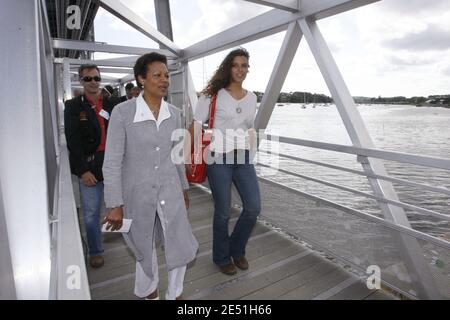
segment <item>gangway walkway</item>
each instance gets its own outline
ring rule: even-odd
[[[199,187],[193,186],[190,190],[190,201],[189,218],[195,235],[199,243],[199,250],[196,260],[189,265],[186,273],[183,296],[190,300],[206,299],[210,300],[221,299],[225,300],[248,299],[256,300],[297,299],[394,299],[391,295],[381,290],[368,290],[365,280],[352,273],[273,228],[264,222],[258,221],[250,239],[247,249],[247,256],[250,266],[249,270],[244,271],[240,270],[233,277],[222,274],[212,261],[212,223],[213,203],[210,193]],[[104,235],[105,265],[98,269],[87,267],[91,294],[91,299],[139,299],[133,294],[134,282],[135,262],[121,235],[108,233]],[[163,251],[159,249],[158,254],[160,281],[160,297],[164,297],[167,286],[167,273]],[[230,222],[230,226],[235,224],[240,210],[234,207]]]
[[[369,267],[379,268],[382,285],[410,299],[450,299],[450,243],[445,235],[432,235],[413,228],[407,215],[413,214],[426,223],[432,218],[447,227],[450,218],[445,206],[440,212],[402,201],[395,188],[410,186],[428,198],[428,192],[438,193],[420,203],[426,205],[439,198],[445,204],[450,193],[447,183],[409,181],[403,176],[391,176],[383,163],[391,161],[418,166],[429,176],[448,176],[450,160],[423,155],[413,155],[376,148],[321,31],[318,21],[380,0],[322,0],[282,1],[284,5],[269,1],[251,1],[274,8],[182,49],[174,42],[171,35],[171,18],[168,0],[163,0],[155,13],[159,21],[157,30],[119,0],[85,1],[80,9],[83,22],[79,31],[68,30],[67,19],[69,1],[49,0],[21,1],[5,0],[0,15],[6,27],[1,39],[9,46],[1,52],[1,60],[25,62],[4,64],[3,71],[17,81],[6,82],[0,92],[4,98],[1,115],[0,230],[0,299],[133,299],[134,262],[120,235],[106,235],[105,267],[86,272],[76,208],[72,188],[63,121],[64,102],[72,98],[72,90],[78,86],[77,68],[83,63],[95,63],[100,67],[104,85],[111,84],[124,94],[124,84],[134,79],[133,67],[137,57],[150,50],[163,53],[168,56],[171,84],[168,100],[182,110],[186,127],[191,124],[197,93],[189,67],[192,61],[284,31],[284,37],[255,118],[255,130],[268,136],[259,138],[289,146],[278,153],[277,149],[259,148],[260,153],[273,154],[283,165],[279,167],[267,157],[258,167],[277,170],[278,182],[260,174],[263,213],[250,241],[247,254],[252,268],[231,277],[221,274],[211,260],[212,202],[209,194],[197,186],[191,190],[190,220],[201,247],[196,260],[187,271],[184,295],[189,299],[270,299],[391,298],[380,291],[369,291],[364,282]],[[300,43],[304,37],[331,94],[351,141],[350,146],[271,135],[265,132]],[[97,11],[100,7],[159,44],[158,48],[122,46],[96,42],[92,26]],[[369,187],[361,190],[331,178],[315,176],[313,171],[300,169],[299,163],[340,171],[337,176],[350,173],[366,179]],[[302,147],[329,152],[338,152],[350,157],[357,167],[326,161],[327,157],[303,158]],[[375,203],[380,212],[375,214],[353,207],[351,203],[357,197]],[[331,197],[298,186],[308,186],[304,180],[334,189]],[[94,60],[93,52],[129,55]],[[348,202],[335,200],[336,191],[354,194]],[[161,251],[161,296],[164,292],[166,272]],[[21,89],[27,95],[13,95],[16,83],[21,83]],[[281,233],[276,228],[295,236],[300,242]],[[230,223],[236,223],[237,209]]]

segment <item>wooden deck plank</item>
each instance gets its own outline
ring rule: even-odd
[[[332,271],[315,278],[300,286],[292,290],[281,295],[277,299],[289,300],[296,299],[304,300],[308,300],[312,299],[318,295],[330,289],[341,282],[351,277],[336,266]]]
[[[243,300],[272,300],[296,288],[305,283],[332,271],[336,268],[326,261],[321,261],[313,266],[302,271],[298,272],[291,276],[285,278],[273,284],[263,288],[262,289],[242,297]]]
[[[91,293],[93,297],[98,297],[113,296],[124,293],[124,291],[128,292],[132,290],[134,285],[134,270],[128,274],[106,280],[103,286],[101,282],[93,283],[91,286]],[[197,277],[201,278],[209,274],[213,274],[218,272],[217,268],[212,262],[212,257],[211,244],[209,241],[199,252],[194,264],[189,266],[186,274],[185,281],[193,281]],[[253,251],[249,257],[263,254],[260,249],[252,250],[252,248],[256,243],[266,249],[263,250],[275,250],[275,249],[280,241],[279,237],[276,233],[266,230],[266,232],[252,236],[249,241],[248,248]],[[160,289],[164,290],[167,285],[167,271],[164,263],[164,256],[162,252],[158,252],[158,256],[160,281]],[[160,260],[159,256],[161,256],[163,260]]]
[[[134,288],[134,273],[129,273],[125,279],[118,279],[119,281],[109,284],[106,287],[90,289],[93,296],[102,298],[115,299],[116,296],[130,296]],[[210,247],[210,249],[199,253],[194,265],[189,265],[186,273],[185,282],[193,282],[197,278],[202,278],[210,274],[216,274],[218,271],[217,267],[212,263],[212,252]],[[251,249],[253,245],[252,242],[258,243],[269,243],[274,241],[273,238],[269,239],[264,239],[276,235],[274,232],[266,232],[255,236],[250,239],[248,248]],[[159,263],[159,267],[160,283],[159,288],[161,293],[163,293],[167,286],[167,271],[165,265]],[[265,253],[257,250],[252,251],[252,255],[261,254]],[[271,249],[270,249],[269,245],[262,245],[268,250],[274,250],[275,246]]]
[[[202,193],[209,193],[209,189],[200,185],[194,184],[190,184],[189,192],[192,193],[197,193],[195,192]]]
[[[366,285],[362,281],[358,281],[356,282],[333,295],[332,295],[327,298],[329,300],[362,300],[377,290],[374,290],[368,289]]]
[[[216,272],[215,273],[197,280],[192,283],[188,283],[185,287],[185,294],[188,299],[198,299],[207,298],[209,294],[219,290],[223,287],[227,286],[231,283],[238,281],[242,281],[243,276],[269,265],[274,261],[283,259],[293,255],[299,252],[295,245],[280,248],[275,251],[251,261],[251,268],[247,270],[239,270],[236,275],[231,276]]]
[[[91,292],[95,292],[95,296],[101,296],[101,292],[105,293],[109,290],[108,287],[111,286],[111,290],[117,290],[120,285],[118,283],[130,281],[130,279],[134,279],[134,274],[135,262],[130,252],[129,260],[118,266],[106,266],[100,269],[92,269],[90,274]],[[210,259],[212,254],[211,247],[212,245],[211,240],[201,244],[197,258],[193,267],[190,266],[187,272],[185,280],[187,282],[190,278],[190,270],[192,269],[196,270],[193,275],[203,271],[202,266],[207,265],[206,269],[210,268],[212,273],[217,272],[217,269]],[[274,237],[275,239],[276,234],[272,232],[265,226],[260,226],[253,234],[249,241],[249,248],[252,248],[254,240],[262,241],[265,247],[270,248],[270,246],[265,244],[270,240],[265,241],[264,238],[269,237],[271,242],[275,242]],[[158,251],[158,262],[160,266],[160,281],[162,284],[166,279],[167,272],[165,266],[161,267],[165,262],[164,253],[160,248]],[[102,286],[102,282],[108,281],[112,282],[102,289],[98,286]],[[121,284],[125,288],[130,288],[125,284]],[[120,273],[125,269],[127,273]],[[117,281],[112,281],[113,279],[117,279]],[[123,248],[128,252],[127,248]]]
[[[106,263],[105,268],[102,268],[102,270],[109,269],[112,265],[113,267],[123,265],[122,260],[128,260],[127,256],[132,258],[131,253],[122,238],[115,240],[120,244],[108,249],[106,249],[104,255]],[[211,231],[212,227],[210,218],[206,218],[206,219],[199,221],[192,226],[195,235],[199,237],[202,244],[205,243],[205,239],[209,241],[211,235]],[[230,225],[233,226],[236,221],[237,217],[232,217]],[[92,271],[94,273],[97,271],[93,268]],[[160,250],[158,256],[162,254]],[[195,231],[199,231],[198,233]]]
[[[315,298],[334,299],[386,299],[391,297],[379,291],[371,291],[353,275],[306,248],[275,231],[266,225],[258,222],[248,243],[246,255],[250,265],[249,271],[238,270],[237,275],[229,276],[222,274],[212,260],[212,234],[213,204],[211,195],[200,188],[192,187],[190,191],[190,208],[188,214],[194,234],[200,244],[197,258],[187,268],[183,296],[190,299],[309,299]],[[105,250],[105,266],[99,269],[93,269],[88,266],[88,273],[92,299],[138,299],[134,294],[134,283],[135,261],[120,234],[104,234],[103,239]],[[163,249],[158,249],[158,259],[160,279],[159,289],[161,298],[163,298],[167,287],[167,271]],[[237,221],[240,210],[233,208],[229,225],[231,229]]]
[[[381,290],[378,290],[365,297],[364,300],[391,300],[396,299],[396,298],[389,294]]]
[[[287,261],[280,266],[277,266],[264,272],[254,275],[256,276],[249,277],[244,281],[228,287],[207,296],[207,299],[216,300],[224,300],[239,299],[250,294],[279,281],[296,273],[311,267],[321,261],[310,253],[300,256],[296,256],[293,260],[284,259]]]
[[[254,267],[254,263],[258,258],[268,254],[278,249],[282,242],[278,240],[274,240],[270,237],[270,233],[264,233],[265,237],[253,241],[249,241],[247,258],[252,269]],[[186,278],[187,281],[195,281],[204,278],[213,274],[218,274],[219,269],[212,261],[212,251],[210,250],[208,255],[199,259],[198,260],[194,268],[187,271]],[[270,238],[269,240],[264,238]]]
[[[190,204],[196,204],[209,199],[212,199],[212,195],[204,192],[202,192],[194,195],[190,194],[189,196]]]
[[[134,259],[130,256],[127,261],[123,262],[120,266],[109,267],[105,264],[102,268],[96,269],[89,268],[88,270],[89,281],[92,286],[99,283],[104,282],[110,279],[114,279],[127,274],[134,273],[135,269],[135,263]]]

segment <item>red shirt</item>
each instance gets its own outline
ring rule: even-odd
[[[88,100],[91,104],[95,111],[100,126],[101,132],[101,136],[100,143],[97,149],[97,151],[104,151],[106,146],[106,130],[105,126],[104,119],[99,113],[100,113],[103,107],[103,98],[101,94],[99,98],[97,101],[91,100],[88,96]]]

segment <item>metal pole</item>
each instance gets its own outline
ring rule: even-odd
[[[67,58],[63,58],[63,79],[64,91],[63,102],[68,101],[66,100],[72,99],[71,79],[70,76],[70,63],[68,59]]]
[[[194,109],[197,103],[198,99],[197,95],[190,71],[188,62],[182,63],[183,77],[183,109],[185,117],[185,126],[188,128],[192,122],[194,113]]]
[[[255,129],[257,130],[266,128],[283,85],[286,78],[300,42],[302,37],[302,33],[297,23],[293,21],[288,27],[287,31],[274,67],[259,108],[255,120]]]
[[[168,38],[173,41],[173,36],[171,20],[170,5],[169,0],[154,0],[157,24],[157,29]],[[160,44],[160,49],[166,48],[164,45]]]

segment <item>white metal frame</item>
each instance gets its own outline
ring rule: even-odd
[[[257,129],[266,128],[274,108],[283,85],[286,78],[302,37],[302,33],[299,26],[296,22],[291,22],[288,28],[278,56],[262,100],[260,104],[258,112],[255,119],[255,128]]]
[[[257,115],[255,123],[258,130],[266,127],[283,84],[302,37],[304,35],[337,106],[354,146],[371,149],[373,144],[351,96],[315,21],[371,3],[379,0],[347,0],[281,1],[277,2],[269,1],[245,0],[276,8],[181,50],[161,33],[155,30],[124,6],[113,0],[101,0],[100,5],[113,14],[179,56],[182,71],[186,74],[183,78],[183,91],[195,92],[190,79],[187,62],[203,57],[222,50],[267,36],[288,29]],[[384,201],[378,202],[387,220],[409,229],[410,225],[402,208],[391,205],[399,202],[391,182],[376,177],[388,175],[380,161],[361,154],[357,157],[361,162],[363,170],[367,175],[376,199],[390,198],[393,203],[389,204]],[[394,234],[411,275],[420,298],[440,298],[417,241],[399,234]],[[185,92],[183,96],[183,107],[187,119],[194,103],[192,94]],[[131,63],[103,60],[103,66],[131,66]],[[132,80],[132,74],[121,80]]]
[[[261,129],[265,128],[270,118],[274,105],[274,97],[279,95],[288,67],[293,59],[288,55],[294,53],[301,38],[301,33],[297,32],[298,37],[290,43],[286,39],[293,37],[294,29],[292,22],[296,22],[304,35],[315,59],[337,106],[353,144],[358,147],[372,148],[373,144],[371,139],[344,81],[327,45],[320,32],[316,20],[348,10],[374,1],[322,1],[302,1],[299,13],[288,13],[275,9],[191,46],[184,50],[182,59],[191,60],[240,44],[272,34],[289,25],[288,31],[256,118],[256,128]],[[392,234],[397,242],[419,297],[437,299],[441,297],[437,289],[420,247],[416,240],[400,234]],[[403,208],[381,201],[377,201],[386,219],[400,225],[411,228]],[[381,199],[385,196],[394,201],[399,202],[391,182],[369,177],[369,182],[376,197]],[[364,171],[369,174],[388,175],[380,160],[359,156]],[[262,3],[265,1],[256,1]]]
[[[53,39],[53,48],[56,49],[82,50],[86,51],[99,52],[103,52],[121,54],[125,54],[132,55],[130,54],[141,55],[149,52],[149,48],[134,47],[126,46],[110,45],[105,43],[99,42],[95,42],[75,40],[57,39]],[[175,58],[176,56],[171,51],[162,49],[152,49],[152,51],[160,53],[165,55],[169,58]]]
[[[181,49],[173,42],[160,32],[156,30],[146,21],[132,11],[127,7],[120,2],[116,0],[100,0],[100,6],[123,21],[125,22],[153,40],[161,44],[176,55],[179,55]]]
[[[421,188],[428,191],[450,195],[450,189],[444,187],[434,186],[426,184],[413,182],[408,180],[401,179],[388,176],[373,174],[368,174],[362,171],[322,162],[308,159],[305,159],[282,153],[276,153],[281,157],[325,167],[364,176],[388,181],[417,188]],[[404,154],[400,154],[398,158],[393,155],[394,159],[411,159],[410,157],[417,157],[413,155]],[[335,149],[344,150],[349,149],[349,146],[332,145],[338,147]],[[267,153],[268,154],[272,154],[272,152],[259,148],[259,152]],[[434,163],[436,159],[437,160],[450,162],[449,160],[443,159],[430,158]],[[299,141],[294,145],[298,145],[307,146]],[[405,163],[412,163],[412,160],[407,161],[409,162],[404,161],[396,160]],[[318,147],[319,149],[326,150],[333,150],[329,149]],[[420,159],[425,158],[422,156],[416,156]],[[361,148],[353,148],[360,150],[366,150]],[[358,154],[358,151],[354,151],[353,154]],[[377,150],[367,150],[368,151],[375,151],[379,151]],[[387,160],[386,157],[381,158]],[[420,163],[413,163],[418,165]],[[311,143],[315,143],[313,140]],[[342,151],[338,151],[341,152],[346,152]]]
[[[278,9],[287,11],[292,12],[298,12],[300,8],[300,0],[281,0],[277,1],[251,0],[245,0],[245,1],[254,3],[264,5]]]
[[[49,83],[43,74],[46,70],[43,64],[45,57],[41,18],[41,1],[24,1],[4,0],[0,12],[0,17],[3,27],[2,34],[8,37],[2,39],[7,48],[0,51],[0,69],[2,74],[16,77],[17,81],[5,81],[0,88],[2,103],[0,110],[0,175],[4,214],[8,233],[11,261],[14,276],[16,295],[17,299],[48,299],[49,295],[51,266],[50,209],[53,200],[49,198],[53,181],[48,181],[48,171],[53,169],[46,166],[47,155],[44,122],[45,104],[44,90]]]
[[[134,79],[131,69],[137,56],[153,49],[110,45],[102,43],[56,39],[50,40],[40,17],[40,8],[43,1],[18,1],[7,0],[7,9],[0,12],[1,20],[12,26],[21,25],[23,37],[9,37],[7,54],[23,54],[28,64],[17,64],[12,71],[2,64],[3,74],[27,74],[20,83],[27,95],[14,95],[14,101],[8,102],[14,89],[5,83],[1,89],[5,104],[15,107],[0,108],[1,117],[0,154],[1,161],[0,178],[5,188],[1,189],[12,263],[15,279],[17,298],[45,298],[49,292],[49,275],[44,271],[32,274],[34,278],[32,282],[24,267],[50,266],[50,224],[56,216],[61,219],[68,209],[72,227],[77,225],[73,219],[73,209],[66,198],[68,182],[60,175],[69,175],[66,154],[59,149],[64,147],[64,142],[54,137],[58,168],[58,193],[62,198],[57,203],[58,215],[50,214],[49,186],[57,183],[48,181],[50,175],[46,172],[49,159],[45,151],[49,131],[44,128],[42,118],[45,104],[51,105],[51,118],[58,106],[61,110],[63,100],[71,98],[71,67],[86,63],[96,63],[107,71],[120,71],[128,75],[124,77],[110,80],[119,85],[123,92],[123,83]],[[287,30],[286,34],[256,118],[257,129],[262,129],[266,127],[299,44],[303,35],[307,42],[338,108],[354,147],[358,150],[358,158],[374,192],[376,199],[389,199],[398,203],[398,198],[390,181],[380,178],[388,175],[380,160],[372,158],[380,151],[373,151],[373,144],[337,66],[315,21],[378,1],[374,0],[242,0],[276,8],[183,49],[166,36],[172,23],[163,28],[158,22],[158,31],[118,0],[99,0],[100,6],[159,44],[163,49],[152,50],[166,54],[171,62],[171,70],[177,77],[174,94],[181,93],[185,114],[192,109],[197,99],[188,66],[189,62],[225,49]],[[415,286],[418,297],[435,299],[440,297],[417,241],[406,235],[411,227],[403,209],[380,200],[379,204],[385,216],[385,223],[401,233],[393,233]],[[130,57],[95,60],[97,61],[64,58],[55,60],[56,79],[63,91],[52,92],[53,77],[41,74],[52,72],[46,60],[51,54],[51,47],[77,50],[131,54]],[[71,258],[59,250],[57,267],[62,269]],[[158,16],[163,20],[171,19],[168,4],[162,0],[158,3],[167,9]],[[12,135],[22,141],[33,141],[28,149],[11,140]],[[12,116],[22,120],[22,126],[12,126],[9,120]],[[62,222],[58,220],[58,237],[66,230]],[[443,164],[438,159],[428,161],[430,166]],[[12,61],[1,51],[0,56],[1,61]],[[85,288],[78,298],[90,298]],[[23,188],[28,179],[33,179],[33,186]],[[30,242],[39,256],[30,253]],[[76,235],[72,235],[73,244],[77,245]],[[59,109],[59,125],[62,125],[61,113]],[[18,156],[11,158],[11,149]],[[60,246],[66,242],[58,238]],[[52,95],[57,97],[57,104],[53,100]],[[63,284],[59,278],[58,286]]]
[[[321,19],[347,11],[371,3],[376,2],[381,0],[303,0],[301,3],[301,10],[297,13],[293,13],[282,10],[275,9],[262,14],[237,25],[215,35],[194,44],[182,50],[181,59],[191,61],[228,48],[269,36],[282,31],[286,30],[289,24],[305,17],[311,17],[317,19]]]
[[[339,112],[352,142],[356,146],[369,148],[373,147],[373,143],[350,93],[343,79],[327,45],[314,19],[301,18],[298,22],[304,34],[313,55],[332,95]],[[439,299],[441,296],[437,289],[429,269],[428,265],[423,256],[421,248],[416,240],[402,235],[393,234],[394,239],[397,239],[399,250],[402,254],[411,277],[419,296],[430,299]],[[377,201],[386,219],[407,227],[411,227],[403,208],[391,205],[384,202]],[[390,182],[372,178],[368,178],[370,184],[375,195],[379,197],[385,196],[392,200],[399,201],[395,190]],[[368,173],[387,175],[387,173],[382,162],[376,159],[360,157],[363,170]]]

